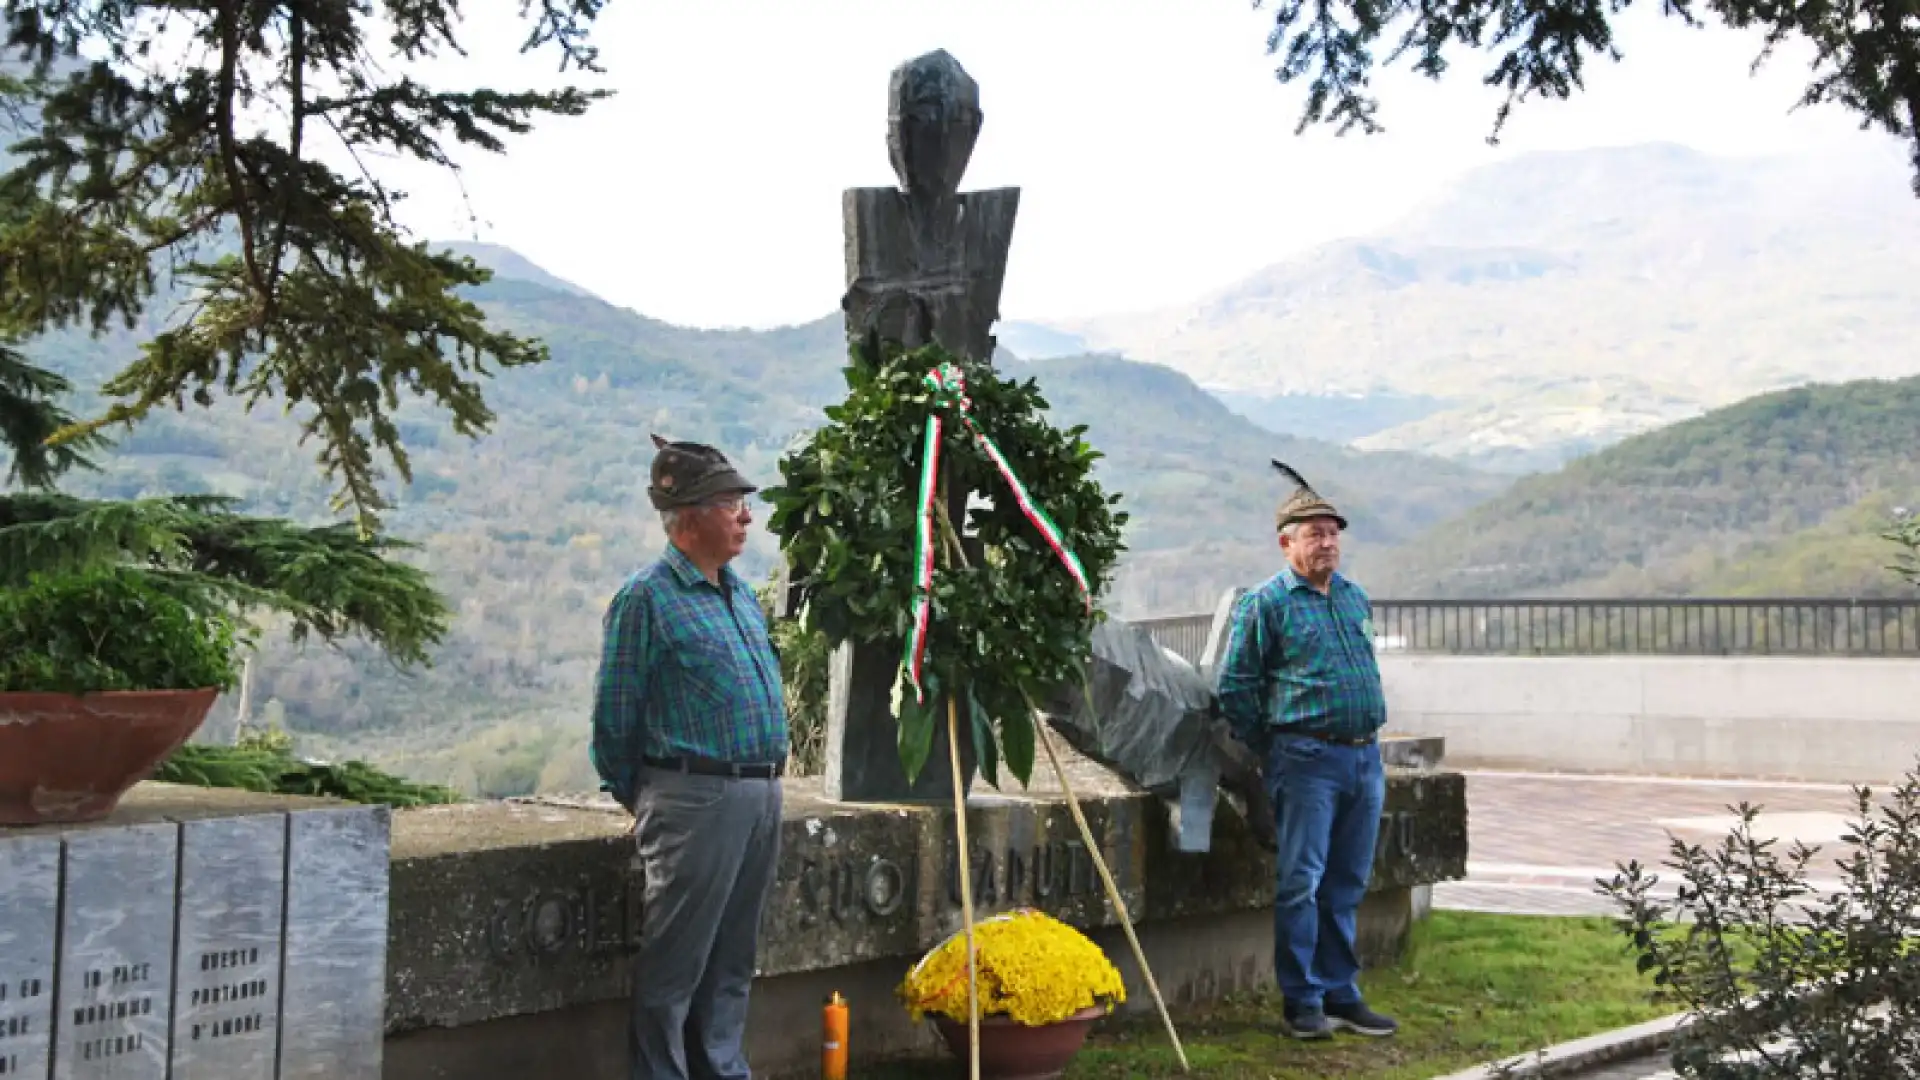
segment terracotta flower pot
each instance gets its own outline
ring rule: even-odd
[[[93,821],[109,815],[129,788],[148,776],[199,728],[219,693],[218,689],[95,692],[83,695],[28,692],[0,693],[0,825],[31,825]]]
[[[980,1074],[983,1080],[1053,1080],[1061,1075],[1083,1045],[1094,1021],[1106,1013],[1106,1009],[1096,1006],[1085,1009],[1064,1020],[1049,1025],[1027,1026],[1000,1015],[980,1018]],[[964,1063],[969,1055],[969,1032],[967,1023],[940,1015],[931,1018],[953,1054]]]

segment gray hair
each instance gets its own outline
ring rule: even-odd
[[[664,530],[670,536],[680,527],[681,508],[672,508],[660,511],[660,518]]]

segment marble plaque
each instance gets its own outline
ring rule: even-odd
[[[297,812],[290,815],[280,1071],[281,1080],[380,1080],[384,1034],[389,885],[389,811],[382,806]]]
[[[173,996],[172,1080],[275,1080],[281,979],[281,931],[285,892],[287,817],[276,813],[246,817],[189,821],[181,825],[180,882],[176,955],[178,969]]]
[[[73,832],[65,838],[64,900],[60,941],[54,1067],[55,1080],[166,1080],[179,827],[172,823]]]
[[[0,838],[0,1080],[45,1080],[50,1075],[56,938],[61,847],[57,837],[23,837],[12,839]]]

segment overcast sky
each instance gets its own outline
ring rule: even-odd
[[[1750,76],[1756,39],[1718,29],[1693,32],[1640,6],[1622,24],[1624,63],[1593,68],[1586,93],[1569,104],[1534,101],[1517,111],[1498,149],[1485,144],[1499,96],[1478,84],[1487,58],[1464,54],[1440,86],[1403,74],[1379,80],[1386,134],[1337,138],[1328,129],[1293,135],[1302,91],[1277,84],[1263,46],[1272,17],[1239,0],[628,0],[611,4],[596,33],[607,75],[584,80],[619,92],[578,120],[547,121],[502,157],[476,156],[463,179],[477,222],[445,176],[409,173],[408,223],[425,236],[496,241],[615,302],[660,319],[697,326],[770,326],[813,319],[833,310],[843,287],[839,195],[843,187],[892,184],[884,143],[886,77],[896,63],[933,48],[948,48],[980,83],[986,121],[965,187],[1020,185],[1023,195],[1002,308],[1006,319],[1059,318],[1178,304],[1319,242],[1378,230],[1465,170],[1523,152],[1668,140],[1719,154],[1888,154],[1888,139],[1863,133],[1841,109],[1788,112],[1805,82],[1805,52],[1787,52]],[[437,78],[496,86],[555,82],[551,57],[511,58],[521,28],[506,21],[468,28],[469,61],[443,66]]]

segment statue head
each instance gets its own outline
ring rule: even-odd
[[[900,183],[910,193],[944,196],[957,193],[983,120],[977,84],[949,53],[939,49],[904,63],[893,71],[890,78],[888,140],[889,156]]]

